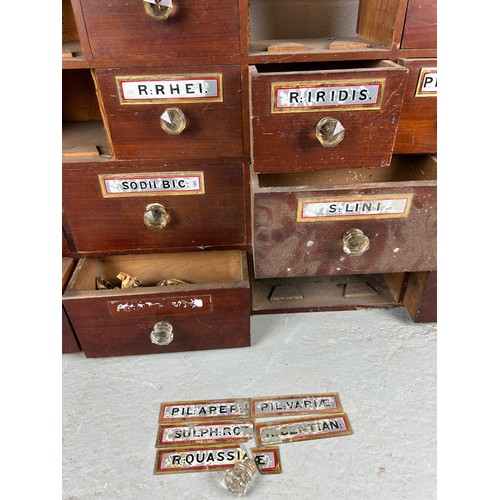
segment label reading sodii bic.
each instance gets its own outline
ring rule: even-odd
[[[272,84],[272,113],[285,113],[328,110],[334,108],[338,110],[344,110],[381,109],[382,96],[385,80],[378,81],[320,82],[302,82],[276,83]]]
[[[389,194],[391,195],[372,196],[332,197],[333,198],[302,199],[298,199],[297,222],[310,222],[332,220],[339,220],[373,218],[404,218],[408,216],[414,194]]]
[[[118,89],[118,94],[121,104],[148,104],[207,101],[212,102],[223,102],[222,85],[222,74],[212,74],[210,75],[157,75],[135,76],[117,76],[116,81]]]
[[[159,195],[190,194],[204,194],[204,179],[203,172],[170,172],[168,173],[160,172],[144,174],[105,174],[99,175],[99,179],[103,197],[136,196],[147,196],[153,194]]]

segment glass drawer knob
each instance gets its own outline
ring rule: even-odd
[[[185,129],[186,125],[186,118],[183,112],[178,108],[167,108],[163,113],[160,118],[161,128],[167,133],[173,135],[178,135]]]
[[[340,143],[343,139],[345,130],[342,124],[336,119],[329,117],[325,117],[318,122],[316,126],[316,137],[323,147],[334,147]]]
[[[155,229],[161,229],[167,225],[170,219],[170,217],[163,205],[157,203],[147,204],[143,219],[145,224],[148,228]]]
[[[163,20],[168,18],[173,10],[172,0],[144,0],[144,8],[146,13],[151,17],[157,20]]]
[[[368,250],[370,245],[370,240],[360,229],[354,228],[347,231],[343,234],[343,250],[346,254],[354,256],[360,256]]]
[[[155,324],[150,334],[150,338],[152,343],[158,345],[168,345],[172,342],[174,338],[173,331],[173,327],[170,323],[162,321]]]

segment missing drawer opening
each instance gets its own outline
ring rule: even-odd
[[[400,38],[405,5],[397,0],[390,0],[383,2],[376,0],[255,0],[249,0],[249,44],[251,53],[267,52],[269,48],[286,41],[300,43],[308,48],[296,47],[297,51],[305,50],[315,52],[328,51],[331,41],[368,42],[370,46],[377,45],[389,49]],[[294,46],[285,45],[284,51],[294,51]]]
[[[369,183],[386,183],[418,181],[435,181],[437,177],[437,157],[428,155],[394,155],[391,163],[388,167],[380,168],[363,168],[352,170],[343,169],[306,172],[263,174],[257,176],[259,187],[266,188],[313,186],[318,187],[329,187],[341,185],[359,185]]]
[[[325,310],[348,310],[363,307],[390,307],[399,306],[401,302],[401,293],[405,279],[405,273],[394,273],[390,274],[378,274],[349,276],[254,279],[252,283],[252,307],[254,313],[260,313],[295,310],[297,312],[303,312]]]

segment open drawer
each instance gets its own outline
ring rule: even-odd
[[[437,181],[437,158],[426,155],[416,156],[394,156],[391,166],[385,169],[366,169],[280,174],[252,175],[252,211],[254,272],[256,278],[296,277],[428,271],[436,270]]]
[[[252,66],[250,70],[252,162],[256,173],[266,173],[355,168],[384,167],[390,163],[409,70],[391,61],[354,62],[332,63],[264,65]]]
[[[63,303],[86,357],[97,357],[171,352],[250,346],[250,290],[246,254],[242,251],[222,251],[157,254],[118,255],[97,258],[85,257],[80,260],[63,296]],[[97,278],[104,278],[113,286],[121,286],[117,277],[121,271],[141,281],[141,286],[129,288],[96,289]],[[166,280],[180,280],[186,283],[158,286],[161,281]]]

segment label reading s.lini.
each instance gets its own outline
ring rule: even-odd
[[[157,172],[145,174],[103,174],[99,175],[99,181],[101,186],[101,190],[104,198],[112,197],[147,196],[154,194],[159,195],[204,194],[205,190],[204,185],[204,177],[203,172]]]
[[[121,104],[148,104],[194,102],[223,102],[222,74],[211,74],[209,75],[155,75],[133,76],[117,76],[116,81],[119,99]]]
[[[376,81],[322,82],[300,82],[278,83],[272,84],[272,113],[286,113],[328,110],[334,108],[338,110],[359,110],[380,109],[385,79]]]
[[[333,220],[350,220],[370,218],[406,218],[409,213],[413,198],[413,194],[387,194],[389,195],[371,196],[364,196],[340,197],[308,199],[298,199],[297,222],[309,222]]]

